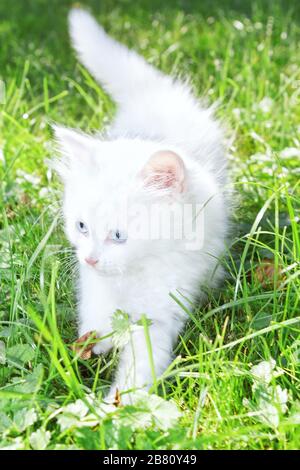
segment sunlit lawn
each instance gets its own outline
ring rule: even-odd
[[[84,361],[76,357],[69,346],[76,338],[74,273],[58,213],[61,185],[47,167],[46,160],[53,156],[50,121],[88,130],[103,128],[115,112],[112,103],[75,58],[68,41],[66,17],[71,1],[43,0],[17,1],[2,0],[0,4],[0,77],[5,85],[5,101],[0,107],[0,431],[0,447],[20,448],[149,449],[181,448],[214,449],[283,449],[300,447],[299,363],[300,357],[299,319],[299,266],[300,57],[300,15],[297,1],[142,1],[109,0],[80,2],[88,6],[114,37],[133,47],[164,72],[190,76],[196,93],[210,103],[219,102],[218,114],[228,129],[228,138],[232,138],[229,155],[235,188],[235,208],[231,242],[223,261],[227,274],[222,291],[208,293],[208,303],[191,312],[192,318],[175,349],[174,361],[159,382],[159,398],[143,396],[136,407],[104,408],[100,398],[109,385],[117,354]],[[122,334],[121,325],[114,335]]]

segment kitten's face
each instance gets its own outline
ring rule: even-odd
[[[79,262],[102,275],[122,274],[128,270],[136,269],[147,256],[157,256],[163,251],[170,249],[170,242],[165,240],[153,240],[149,235],[149,208],[153,201],[158,202],[170,192],[175,192],[180,201],[180,194],[184,191],[185,171],[182,161],[178,155],[170,151],[159,151],[156,144],[134,140],[122,140],[106,142],[79,134],[70,130],[58,128],[55,133],[64,155],[56,166],[63,179],[65,187],[64,196],[64,210],[66,234],[75,248]]]

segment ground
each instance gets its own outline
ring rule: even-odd
[[[230,167],[235,189],[235,205],[231,237],[223,263],[227,274],[222,290],[208,293],[208,302],[191,312],[191,319],[174,352],[174,362],[158,381],[158,397],[141,396],[136,407],[103,408],[101,397],[109,383],[116,360],[115,355],[80,360],[69,346],[76,338],[75,302],[73,269],[59,214],[60,184],[48,168],[46,160],[53,156],[51,121],[88,130],[99,129],[106,125],[114,111],[113,105],[101,89],[78,63],[68,41],[66,15],[72,2],[67,0],[35,0],[14,2],[2,0],[0,6],[0,150],[0,446],[8,448],[161,449],[290,449],[300,447],[299,354],[299,257],[300,65],[300,13],[298,1],[170,0],[162,1],[97,0],[83,1],[114,37],[135,48],[148,60],[166,72],[190,77],[196,94],[203,97],[207,103],[218,103],[217,114],[228,130]],[[121,313],[115,324],[115,338],[130,327]]]

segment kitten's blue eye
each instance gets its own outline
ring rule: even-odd
[[[117,229],[118,230],[115,230],[111,231],[110,235],[110,239],[114,241],[114,242],[121,243],[125,243],[127,240],[127,234],[123,231],[121,231]]]
[[[79,232],[83,234],[87,234],[88,233],[88,229],[85,223],[81,221],[77,221],[76,223],[76,227]]]

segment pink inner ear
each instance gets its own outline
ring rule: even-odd
[[[142,174],[146,186],[153,186],[159,189],[165,189],[170,188],[178,192],[183,192],[185,179],[185,168],[182,159],[173,151],[166,150],[157,152],[151,156],[144,168]]]

